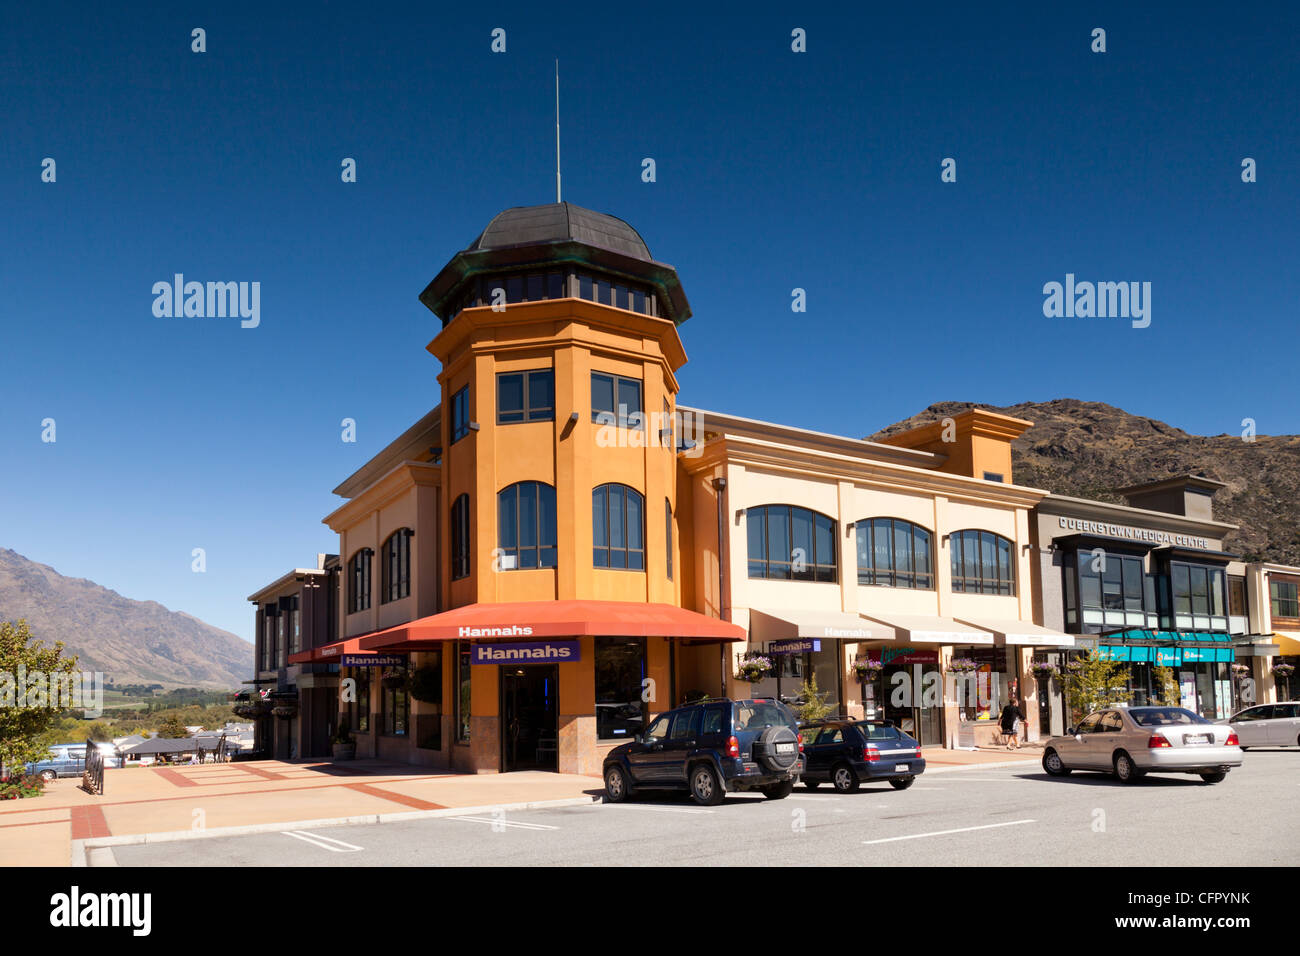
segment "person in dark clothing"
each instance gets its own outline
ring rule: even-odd
[[[1000,730],[1006,736],[1008,749],[1018,749],[1020,723],[1026,718],[1017,698],[1012,695],[1002,709],[1000,716]]]

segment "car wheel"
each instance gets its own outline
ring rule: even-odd
[[[1065,776],[1071,773],[1072,769],[1065,766],[1058,753],[1053,749],[1049,748],[1045,753],[1042,762],[1044,770],[1051,776]]]
[[[819,787],[820,781],[811,781],[806,779],[801,782],[804,788],[810,791],[814,791]]]
[[[56,772],[49,770],[45,770],[40,773],[41,780],[45,783],[52,783],[57,777]]]
[[[889,781],[892,787],[897,790],[905,790],[912,786],[915,780],[915,777],[906,777],[904,778],[894,778]]]
[[[774,800],[783,799],[789,796],[793,790],[794,784],[794,780],[789,780],[761,788],[761,791],[765,798]]]
[[[1220,772],[1204,773],[1200,774],[1203,781],[1208,784],[1213,784],[1218,783],[1225,779],[1227,774],[1221,771]]]
[[[707,806],[718,805],[724,798],[725,794],[714,770],[708,764],[702,763],[697,765],[692,769],[690,777],[690,793],[696,803]]]
[[[1130,755],[1123,751],[1119,751],[1114,758],[1114,774],[1119,781],[1125,783],[1133,783],[1145,776],[1145,772],[1137,767]]]
[[[836,791],[842,793],[853,793],[858,791],[860,787],[860,781],[854,770],[846,764],[840,764],[832,770],[832,782]]]
[[[631,793],[631,789],[626,774],[620,766],[614,765],[607,769],[604,776],[606,796],[607,802],[618,803],[627,800]]]

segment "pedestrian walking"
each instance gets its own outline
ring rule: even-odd
[[[1016,697],[1012,695],[1002,709],[1000,716],[1000,728],[1002,733],[1006,738],[1007,749],[1017,749],[1019,745],[1019,731],[1021,723],[1026,716]]]

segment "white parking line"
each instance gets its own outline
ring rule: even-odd
[[[910,835],[866,841],[862,841],[864,845],[870,845],[958,833],[975,831],[1024,824],[1035,823],[1034,818],[993,824]]]
[[[792,795],[785,798],[791,800],[802,800],[818,802],[833,802],[842,798],[835,796]]]
[[[511,821],[499,818],[468,816],[445,817],[445,819],[496,825],[503,827],[532,830],[559,830],[557,826]]]
[[[280,831],[287,835],[299,839],[318,847],[333,852],[351,852],[360,851],[364,848],[337,839],[303,831]]]

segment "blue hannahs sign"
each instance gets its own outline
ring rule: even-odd
[[[514,643],[474,644],[471,649],[471,664],[552,663],[574,662],[580,660],[580,642],[576,640]]]

